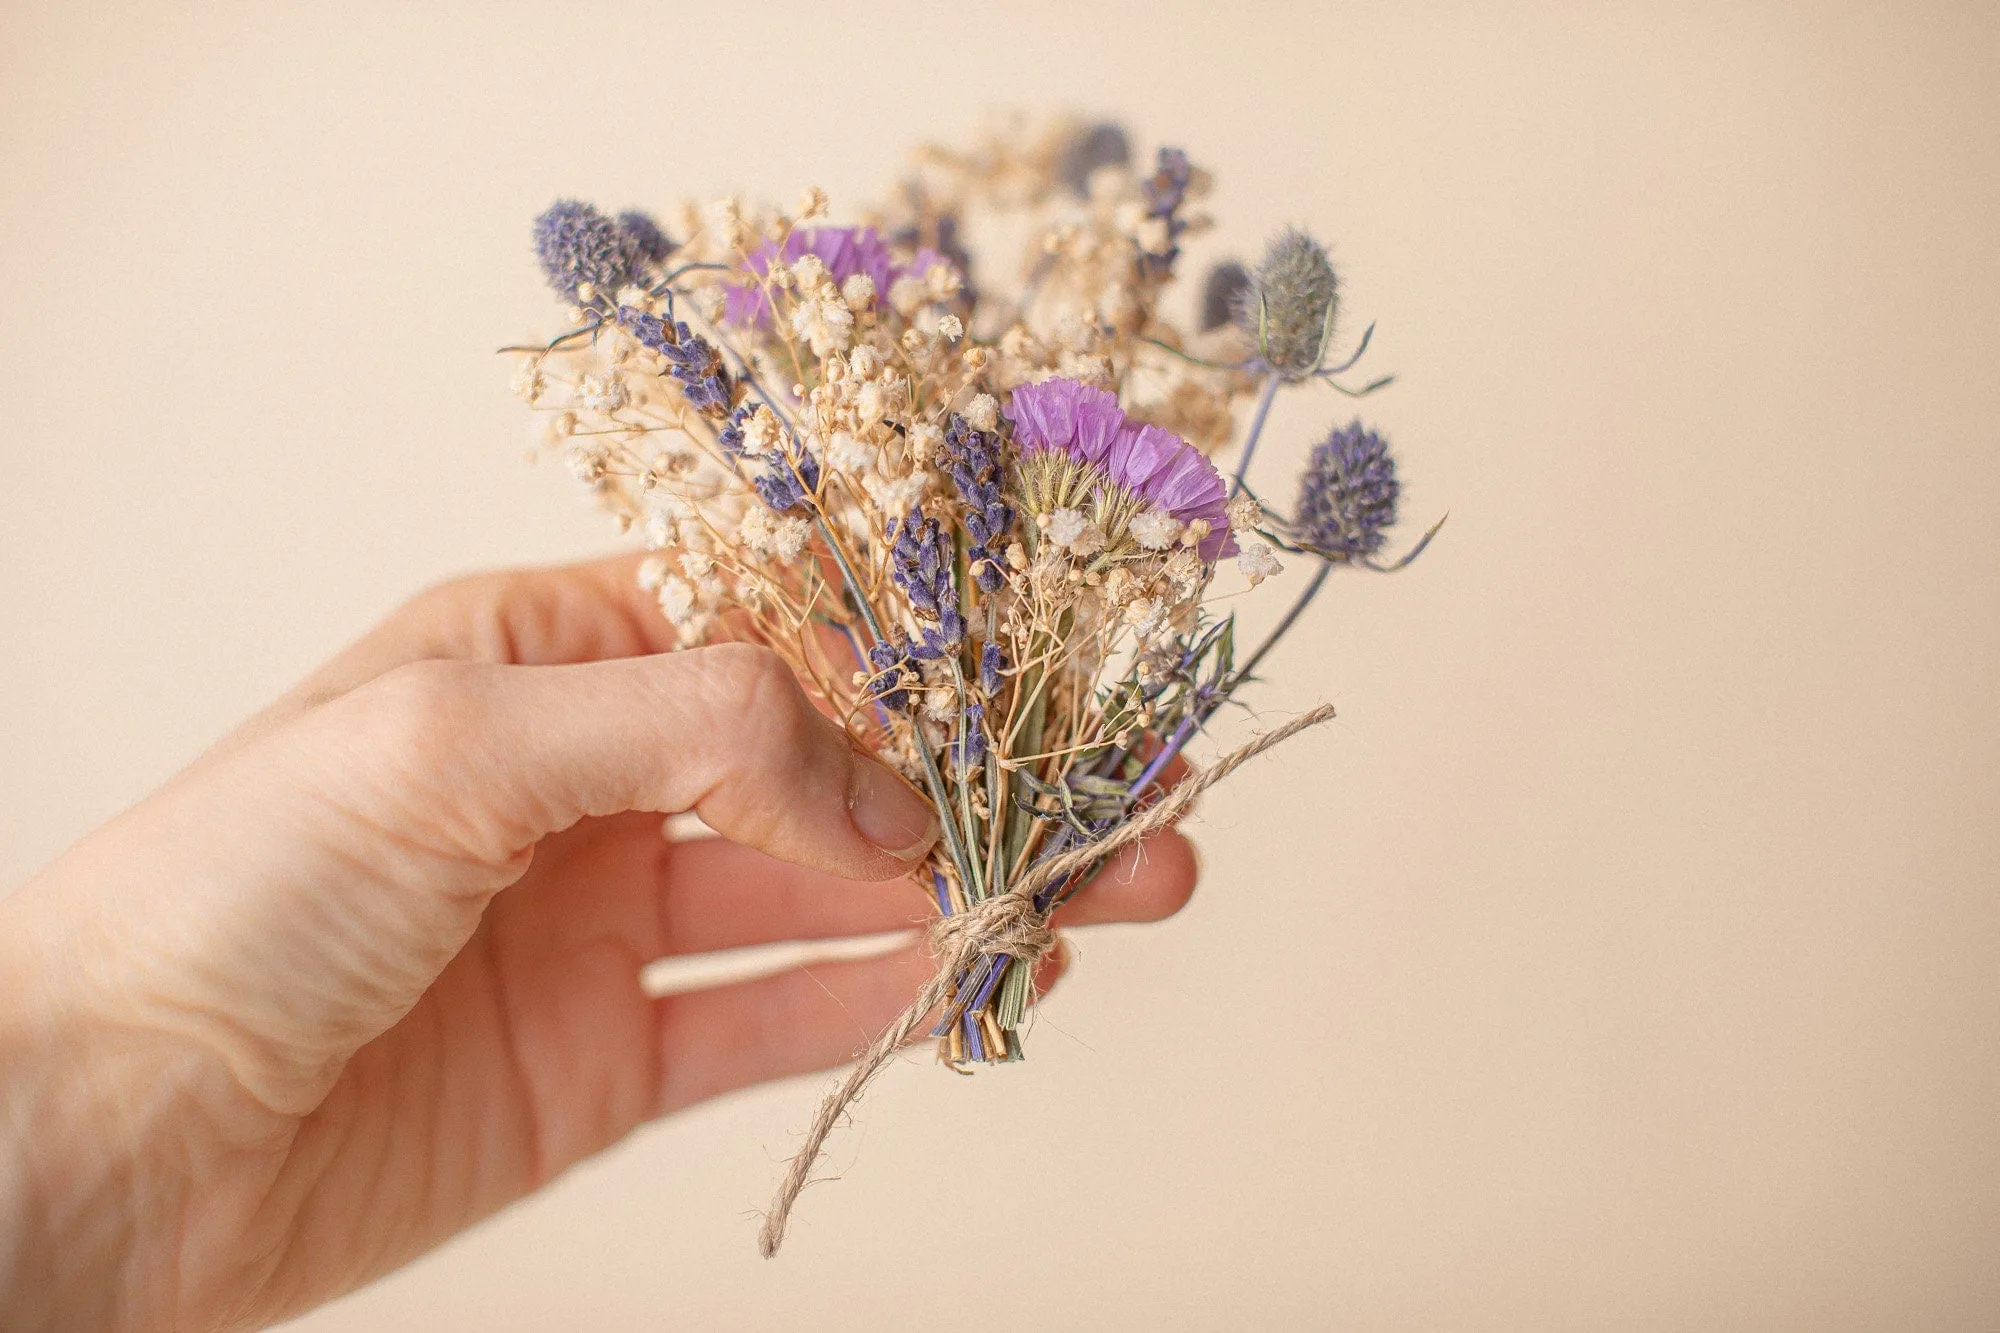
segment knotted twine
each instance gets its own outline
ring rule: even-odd
[[[759,1249],[766,1259],[774,1256],[782,1243],[791,1211],[838,1120],[869,1083],[924,1024],[932,1011],[952,997],[959,978],[983,957],[1011,956],[1031,970],[1054,949],[1058,937],[1034,899],[1040,890],[1175,822],[1202,792],[1257,755],[1334,716],[1331,705],[1322,705],[1259,737],[1183,780],[1154,805],[1099,839],[1038,862],[1009,890],[933,922],[928,938],[939,967],[899,1016],[877,1036],[839,1085],[825,1096],[798,1152],[792,1158],[759,1234]]]

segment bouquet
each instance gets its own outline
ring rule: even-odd
[[[1332,714],[1323,706],[1174,783],[1186,747],[1235,696],[1337,567],[1394,568],[1417,555],[1435,527],[1393,566],[1380,560],[1400,490],[1387,441],[1360,421],[1335,426],[1314,447],[1287,514],[1252,489],[1250,465],[1278,391],[1316,385],[1358,398],[1391,382],[1346,383],[1373,326],[1340,358],[1340,282],[1319,241],[1286,229],[1254,269],[1226,262],[1206,274],[1191,330],[1164,308],[1210,178],[1172,147],[1138,170],[1121,127],[1061,122],[994,132],[967,150],[922,149],[906,182],[847,226],[831,222],[825,192],[809,188],[789,214],[729,200],[668,219],[560,200],[534,221],[542,273],[569,308],[570,326],[546,342],[520,347],[514,390],[541,415],[539,439],[650,552],[637,575],[686,646],[722,636],[757,640],[783,655],[820,708],[933,802],[943,835],[919,878],[938,915],[931,932],[940,970],[825,1101],[763,1225],[762,1249],[775,1253],[795,1198],[840,1113],[906,1041],[926,1029],[951,1067],[1020,1059],[1035,966],[1055,944],[1048,918],[1111,852],[1174,820],[1198,793],[1252,755]],[[1308,560],[1313,574],[1270,634],[1246,654],[1215,602],[1277,576],[1282,552]],[[1249,416],[1227,476],[1209,458],[1232,439],[1243,403]]]

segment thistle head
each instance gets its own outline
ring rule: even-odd
[[[1395,524],[1400,488],[1387,440],[1357,419],[1346,427],[1336,427],[1312,449],[1302,480],[1292,531],[1300,544],[1333,561],[1368,559],[1381,549],[1388,529]]]
[[[1123,127],[1113,122],[1101,122],[1080,129],[1062,145],[1056,164],[1056,175],[1073,194],[1087,197],[1090,176],[1103,166],[1128,166],[1131,156],[1129,137]]]
[[[1213,266],[1205,280],[1199,318],[1199,330],[1205,334],[1232,322],[1235,318],[1251,282],[1250,274],[1241,264],[1234,261],[1227,261]]]
[[[1323,247],[1306,233],[1289,228],[1271,243],[1263,260],[1237,298],[1236,319],[1270,369],[1288,381],[1306,378],[1318,369],[1331,338],[1338,309],[1338,279]]]
[[[664,260],[677,246],[664,234],[652,216],[640,210],[626,210],[617,216],[616,222],[620,231],[631,244],[636,254],[649,262],[657,264]]]
[[[557,201],[535,219],[533,231],[536,252],[547,281],[557,293],[572,301],[582,301],[582,288],[590,285],[594,295],[609,300],[619,287],[632,280],[641,259],[640,246],[624,228],[590,204],[571,198]]]

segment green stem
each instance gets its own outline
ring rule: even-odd
[[[911,723],[914,745],[922,763],[927,788],[935,806],[946,845],[961,882],[969,894],[975,881],[970,859],[954,819],[948,790],[919,718],[913,717]],[[840,571],[846,589],[875,643],[886,642],[880,625],[839,542],[835,540],[830,524],[817,499],[810,501],[821,534]]]

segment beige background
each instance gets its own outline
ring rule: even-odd
[[[557,192],[647,205],[739,187],[787,200],[813,180],[849,201],[889,180],[903,143],[1007,104],[1117,113],[1218,168],[1224,229],[1199,259],[1298,220],[1334,239],[1357,316],[1383,321],[1369,364],[1403,379],[1368,408],[1400,446],[1411,521],[1453,511],[1436,551],[1401,578],[1343,577],[1260,697],[1274,715],[1329,697],[1343,721],[1246,773],[1205,806],[1205,890],[1171,925],[1094,933],[1020,1067],[961,1081],[913,1061],[872,1094],[778,1263],[754,1257],[753,1218],[822,1081],[740,1095],[663,1124],[398,1276],[301,1322],[300,1329],[1976,1328],[2000,1326],[2000,690],[2000,437],[1996,13],[1954,6],[1112,6],[87,5],[0,3],[0,560],[5,560],[0,879],[14,884],[417,587],[460,569],[601,550],[611,539],[551,471],[522,465],[523,422],[492,347],[557,319],[528,258],[527,221]],[[1282,405],[1267,478],[1345,407],[1326,392]]]

